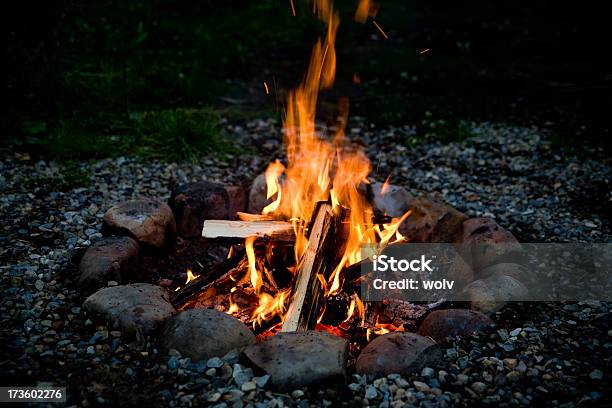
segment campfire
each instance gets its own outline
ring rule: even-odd
[[[359,296],[360,262],[369,255],[379,252],[391,243],[405,240],[397,229],[410,213],[394,218],[374,211],[370,182],[371,164],[363,150],[345,137],[344,130],[348,113],[348,104],[341,104],[340,126],[334,134],[325,134],[316,127],[316,109],[319,90],[331,87],[334,82],[336,67],[335,39],[339,23],[338,14],[329,0],[316,0],[313,5],[316,16],[327,24],[327,34],[314,45],[306,74],[300,86],[288,94],[284,127],[285,161],[273,160],[265,171],[268,203],[259,214],[237,213],[237,221],[209,220],[204,222],[202,236],[208,239],[230,240],[233,244],[228,259],[215,267],[212,273],[201,279],[189,273],[187,284],[176,293],[174,302],[180,310],[197,307],[217,308],[251,325],[256,334],[264,337],[280,331],[285,332],[322,329],[344,337],[360,331],[365,337],[402,329],[389,322],[382,322],[379,316],[367,320],[365,307]],[[364,21],[376,9],[361,3],[356,16],[359,21]],[[379,194],[386,194],[388,182],[380,190]],[[369,248],[370,254],[364,254],[363,247]]]

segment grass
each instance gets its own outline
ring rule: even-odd
[[[5,72],[8,84],[4,95],[11,109],[0,111],[0,135],[8,140],[1,148],[39,154],[65,161],[77,157],[92,159],[130,154],[167,160],[189,160],[203,154],[222,154],[240,149],[238,141],[226,140],[218,125],[218,115],[228,109],[220,97],[248,100],[255,106],[234,108],[230,119],[240,121],[246,111],[272,115],[271,99],[256,99],[263,80],[283,91],[295,86],[303,74],[314,39],[326,28],[310,13],[310,2],[294,0],[297,16],[292,16],[289,2],[236,0],[222,5],[211,0],[153,0],[82,2],[74,0],[51,0],[33,10],[25,6],[21,15],[9,20],[11,35]],[[577,139],[569,125],[579,129],[585,122],[594,134],[610,97],[596,80],[608,74],[605,66],[594,62],[599,51],[597,29],[585,30],[574,10],[562,7],[550,9],[545,1],[535,1],[532,8],[509,2],[493,6],[483,0],[461,4],[445,1],[441,3],[389,0],[382,3],[377,19],[391,37],[382,41],[371,23],[363,25],[353,21],[355,2],[335,2],[342,18],[337,40],[338,74],[331,102],[336,102],[338,95],[358,95],[351,99],[351,115],[359,115],[379,125],[416,124],[419,136],[451,140],[467,137],[465,121],[492,120],[529,123],[534,119],[558,123],[558,134]],[[362,78],[361,85],[351,83],[354,72]],[[419,49],[430,48],[431,53],[420,55]],[[571,85],[551,87],[550,82]]]
[[[194,161],[205,155],[220,157],[227,153],[236,153],[249,150],[238,141],[229,139],[222,131],[219,124],[219,116],[216,112],[206,109],[172,109],[147,112],[134,112],[128,118],[120,117],[110,117],[103,128],[95,122],[81,122],[74,120],[61,120],[47,131],[46,122],[28,122],[22,131],[28,135],[24,138],[14,139],[7,146],[9,150],[26,151],[34,155],[53,159],[68,163],[78,157],[83,160],[96,159],[129,155],[166,161]],[[224,114],[232,114],[226,110]]]
[[[206,111],[189,111],[176,109],[167,111],[148,113],[137,119],[137,127],[139,134],[136,148],[140,154],[146,157],[175,161],[186,160],[195,160],[205,154],[212,154],[235,153],[240,151],[239,146],[231,141],[226,137],[221,135],[218,123],[218,117]]]

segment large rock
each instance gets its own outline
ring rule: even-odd
[[[249,191],[248,204],[248,213],[258,214],[262,211],[264,207],[271,203],[273,200],[267,198],[267,186],[265,176],[266,175],[262,173],[254,179]]]
[[[220,357],[234,349],[241,349],[255,342],[255,337],[245,324],[228,314],[212,309],[190,309],[173,316],[166,324],[161,343],[163,349],[167,351],[171,349],[177,350],[184,356],[189,356],[193,360],[206,360],[213,357]]]
[[[379,182],[375,182],[371,184],[372,201],[375,209],[379,211],[383,215],[387,215],[393,217],[400,217],[410,209],[409,204],[414,198],[405,188],[390,184],[383,188],[384,184]]]
[[[167,291],[161,287],[145,283],[128,284],[130,285],[108,287],[100,290],[88,297],[83,304],[84,309],[94,317],[106,320],[112,328],[119,328],[127,335],[141,337],[157,329],[164,321],[176,312],[170,303]]]
[[[399,228],[399,232],[406,237],[412,242],[420,242],[427,243],[431,242],[442,243],[452,243],[457,241],[461,236],[461,228],[462,224],[467,218],[464,214],[436,200],[423,197],[414,197],[408,203],[408,207],[412,212]]]
[[[243,187],[223,185],[206,181],[201,181],[180,186],[173,191],[169,203],[175,216],[179,235],[184,238],[193,238],[200,237],[204,220],[211,219],[235,219],[236,212],[246,210],[247,197],[246,191]]]
[[[498,310],[509,301],[521,301],[528,300],[528,290],[520,281],[510,276],[497,274],[485,279],[479,279],[466,286],[463,291],[463,298],[471,302],[471,308],[485,313],[489,313]]]
[[[401,374],[409,374],[421,372],[422,367],[436,365],[442,360],[442,352],[435,342],[425,337],[412,333],[408,333],[394,332],[378,337],[372,341],[363,349],[356,362],[356,371],[361,374],[386,375],[394,373]]]
[[[511,261],[517,257],[521,250],[521,245],[511,233],[500,226],[494,220],[487,218],[473,218],[463,222],[463,233],[462,242],[472,246],[472,260],[474,269],[477,275],[483,269],[491,265],[507,261]]]
[[[479,271],[479,278],[487,278],[496,275],[505,275],[510,276],[521,282],[525,282],[529,279],[529,274],[527,268],[522,265],[514,263],[500,263],[491,265]]]
[[[170,208],[167,204],[151,199],[141,199],[123,202],[112,207],[105,213],[104,217],[103,232],[107,234],[119,234],[133,236],[139,243],[151,248],[159,249],[173,246],[176,233],[176,226],[173,214]]]
[[[115,281],[121,283],[135,276],[135,271],[138,265],[139,251],[139,245],[135,240],[129,237],[104,237],[89,247],[83,256],[79,265],[80,275],[78,285],[81,290],[87,292],[91,292],[102,287],[106,286],[108,281]]]
[[[244,356],[271,376],[271,384],[278,389],[289,390],[309,384],[329,380],[346,378],[346,366],[348,351],[348,341],[324,332],[308,331],[306,332],[299,332],[279,333],[260,343],[247,347],[244,351]]]
[[[376,212],[393,217],[402,217],[408,210],[412,210],[411,214],[400,226],[399,231],[412,242],[426,243],[430,242],[449,243],[457,242],[461,237],[461,230],[462,224],[467,218],[464,214],[433,198],[427,197],[415,197],[403,188],[389,183],[385,188],[383,183],[376,182],[371,185],[371,199]]]
[[[475,311],[464,309],[448,309],[431,312],[421,324],[418,330],[418,334],[423,336],[430,337],[436,341],[440,342],[447,337],[461,336],[465,336],[482,329],[494,323],[489,317],[481,313]]]

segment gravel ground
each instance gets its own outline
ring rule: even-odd
[[[81,312],[82,296],[75,290],[76,269],[71,260],[74,253],[102,236],[98,232],[104,211],[116,202],[137,197],[168,198],[173,185],[203,179],[231,184],[247,181],[263,170],[269,158],[280,157],[280,128],[274,121],[255,120],[240,126],[227,125],[227,133],[256,148],[249,154],[221,159],[205,158],[199,163],[170,164],[126,158],[110,159],[68,167],[49,161],[35,162],[26,156],[5,157],[0,163],[0,184],[1,336],[0,377],[3,385],[33,385],[41,382],[67,385],[70,405],[153,403],[157,406],[182,406],[192,404],[241,407],[306,406],[455,406],[491,405],[610,406],[609,377],[612,340],[609,306],[606,302],[510,304],[493,317],[498,326],[472,337],[441,344],[446,354],[443,366],[425,368],[421,374],[408,377],[393,376],[370,380],[355,375],[345,384],[306,388],[283,394],[268,390],[265,376],[244,383],[244,371],[231,354],[224,360],[195,363],[176,355],[161,355],[151,343],[143,348],[123,341],[121,334],[88,320]],[[364,143],[374,166],[374,177],[383,181],[389,174],[393,182],[413,190],[434,193],[469,216],[492,216],[524,242],[611,242],[610,212],[612,169],[605,151],[584,147],[572,152],[548,142],[545,131],[482,123],[473,126],[474,136],[460,142],[411,142],[415,133],[412,127],[378,129],[356,119],[349,124],[348,134]],[[84,174],[84,188],[70,185],[74,174]]]

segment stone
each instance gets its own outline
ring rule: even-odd
[[[247,201],[246,188],[239,186],[228,186],[207,181],[184,184],[178,187],[173,191],[169,200],[169,204],[174,214],[176,220],[178,235],[188,239],[201,237],[203,222],[208,219],[221,219],[234,220],[237,212],[246,211]]]
[[[367,385],[365,391],[365,395],[364,393],[365,398],[370,399],[375,399],[378,395],[378,393],[375,387],[371,385]]]
[[[413,384],[416,390],[420,392],[426,392],[430,391],[430,388],[426,383],[418,381],[413,381]]]
[[[507,301],[516,301],[527,300],[528,296],[528,290],[523,284],[511,276],[501,275],[494,275],[488,278],[475,280],[465,287],[461,295],[462,299],[469,301],[472,309],[486,313],[490,313],[499,310]]]
[[[466,336],[494,323],[488,316],[475,311],[464,309],[445,309],[431,312],[423,321],[420,325],[418,330],[418,334],[423,336],[430,337],[436,341],[439,342],[448,337],[461,336]]]
[[[375,210],[379,211],[383,215],[387,215],[395,218],[403,215],[410,209],[409,204],[414,198],[407,190],[402,187],[390,184],[389,183],[383,192],[383,183],[377,182],[373,182],[371,186],[372,201]]]
[[[338,379],[346,380],[346,365],[348,353],[348,342],[344,339],[323,332],[311,331],[295,332],[279,333],[259,343],[247,347],[243,353],[246,359],[269,375],[271,386],[281,390],[291,390],[313,383]]]
[[[519,264],[513,263],[506,263],[504,262],[491,265],[480,270],[478,274],[478,278],[487,278],[491,276],[498,275],[505,275],[510,276],[521,282],[525,282],[528,276],[528,270],[523,266]]]
[[[107,285],[108,281],[114,281],[122,283],[131,278],[135,277],[139,259],[139,245],[135,240],[129,237],[104,237],[88,248],[83,256],[79,265],[80,276],[77,285],[84,292],[90,293]]]
[[[126,285],[103,288],[88,297],[83,304],[83,308],[94,317],[106,320],[111,328],[121,329],[125,335],[136,336],[149,334],[159,327],[167,319],[174,314],[175,310],[169,300],[169,294],[164,288],[146,283],[137,283]]]
[[[485,384],[481,382],[474,382],[471,386],[472,390],[480,394],[486,391],[487,387],[486,384]]]
[[[264,207],[271,203],[274,199],[267,199],[267,186],[265,176],[266,175],[262,173],[255,178],[251,186],[249,191],[248,202],[248,207],[247,212],[254,214],[260,214]]]
[[[408,208],[413,211],[399,227],[399,232],[410,240],[410,242],[421,243],[451,243],[458,242],[461,237],[461,232],[462,224],[467,218],[464,214],[450,207],[435,199],[423,197],[413,197],[408,202]]]
[[[128,235],[134,238],[145,247],[151,249],[167,249],[173,247],[176,234],[176,225],[172,211],[168,205],[159,201],[150,199],[140,199],[123,202],[112,207],[104,214],[102,232],[106,235],[118,234],[119,235]]]
[[[434,366],[442,360],[442,352],[433,340],[413,333],[408,333],[394,332],[378,337],[372,341],[363,349],[356,362],[356,372],[361,374],[388,375],[392,373],[406,374],[419,373],[425,366]]]
[[[241,387],[241,390],[244,392],[248,392],[253,391],[257,389],[257,385],[255,382],[251,381],[248,382],[244,383],[243,383]]]
[[[598,369],[596,369],[592,371],[591,372],[589,375],[590,378],[594,380],[602,380],[603,378],[603,371]]]
[[[182,311],[168,320],[162,335],[161,346],[163,350],[175,349],[179,351],[181,355],[190,357],[192,361],[205,360],[211,363],[210,367],[220,366],[217,361],[211,358],[222,356],[234,348],[242,348],[255,342],[255,337],[245,324],[237,319],[225,313],[212,309],[203,309],[199,308]]]
[[[500,226],[494,220],[487,218],[473,218],[463,222],[463,228],[462,243],[472,245],[472,265],[477,276],[483,268],[510,260],[521,252],[521,245],[511,233]]]

